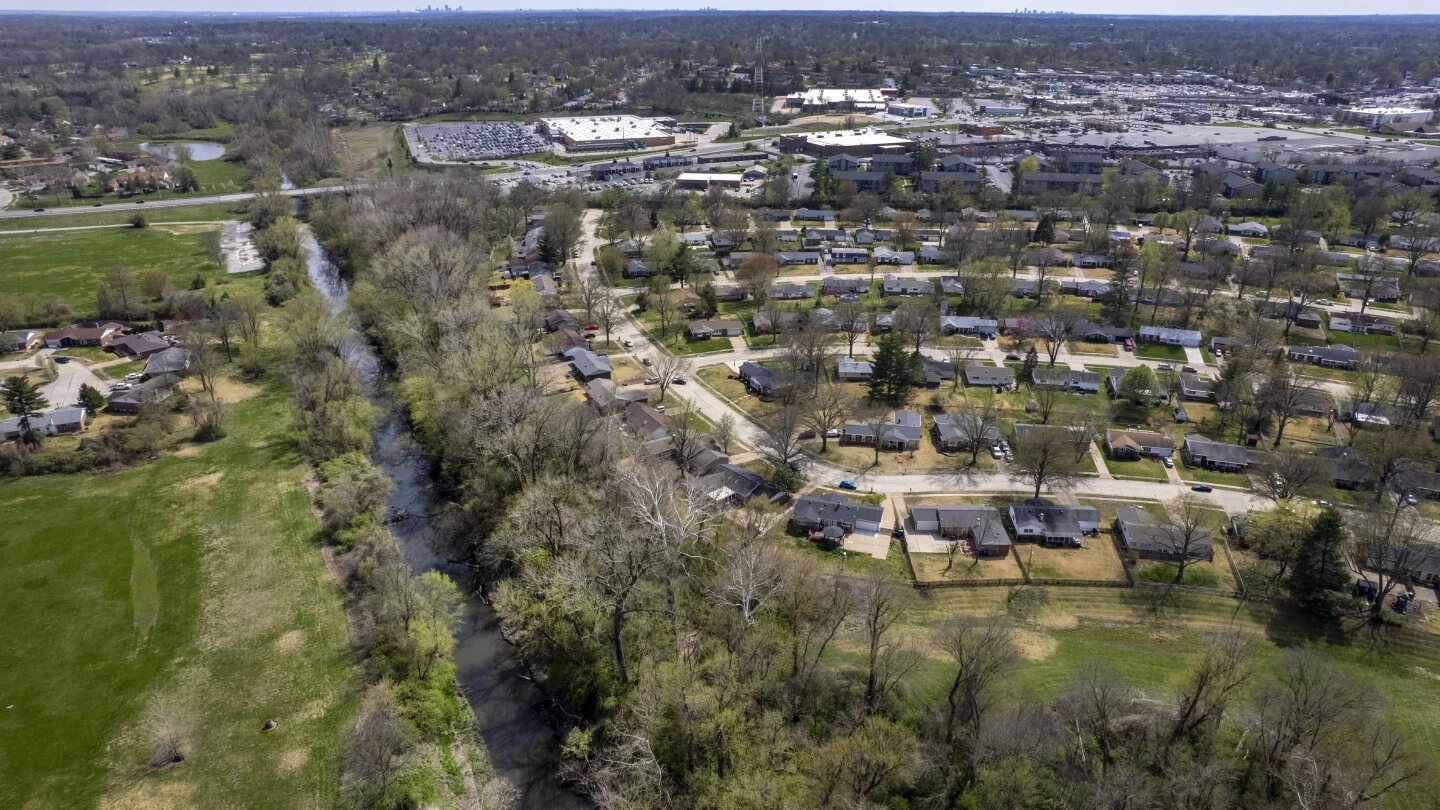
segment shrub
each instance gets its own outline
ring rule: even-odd
[[[130,216],[129,223],[133,228],[140,229],[147,227],[148,223],[144,215],[139,213]]]

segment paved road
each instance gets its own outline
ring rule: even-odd
[[[59,216],[110,211],[141,212],[161,208],[174,208],[215,203],[242,202],[255,198],[257,193],[247,192],[233,194],[153,200],[142,203],[118,202],[97,207],[79,207],[47,208],[43,211],[25,210],[0,211],[0,219]],[[302,197],[342,191],[367,186],[368,182],[349,185],[331,185],[309,188],[284,190],[278,193],[291,197]]]
[[[103,393],[109,393],[110,383],[103,381],[85,364],[72,359],[70,362],[56,365],[58,373],[57,379],[41,387],[41,391],[49,403],[48,411],[78,403],[79,389],[84,384],[88,384]],[[53,354],[56,350],[44,349],[36,356]]]

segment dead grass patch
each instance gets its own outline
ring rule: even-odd
[[[1124,580],[1124,569],[1107,533],[1103,532],[1097,537],[1087,538],[1085,548],[1052,548],[1029,543],[1018,546],[1017,550],[1033,578],[1114,581]]]
[[[297,770],[309,762],[309,754],[307,750],[303,748],[296,748],[288,751],[281,757],[279,764],[279,769],[283,772],[288,772]]]
[[[1013,631],[1013,640],[1023,656],[1030,661],[1038,661],[1047,659],[1055,653],[1058,647],[1058,641],[1052,636],[1047,633],[1024,629]]]
[[[209,474],[190,479],[177,485],[175,489],[183,491],[208,490],[220,481],[225,475],[224,471],[217,471]]]
[[[290,652],[298,649],[304,640],[305,635],[303,631],[297,629],[284,633],[276,640],[275,645],[276,650],[283,652]]]

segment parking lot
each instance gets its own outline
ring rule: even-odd
[[[425,124],[406,129],[408,134],[413,132],[412,144],[420,147],[426,157],[435,160],[460,160],[506,158],[543,151],[548,148],[546,140],[525,125],[513,122],[490,121]]]

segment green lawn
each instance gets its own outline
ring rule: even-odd
[[[303,482],[307,467],[287,442],[288,394],[279,381],[234,405],[227,437],[209,446],[186,446],[153,462],[117,473],[40,477],[0,482],[0,623],[6,649],[0,660],[0,787],[0,807],[334,807],[339,801],[339,769],[345,728],[355,714],[359,684],[339,588],[326,572],[315,538],[318,526]],[[158,707],[177,720],[186,761],[161,773],[149,773],[151,750],[144,728]],[[277,730],[261,732],[266,719],[277,720]]]
[[[166,271],[177,287],[186,288],[198,272],[205,280],[224,275],[223,266],[209,260],[202,235],[197,233],[173,234],[156,229],[115,228],[40,234],[0,234],[0,251],[6,258],[0,265],[0,288],[6,292],[60,297],[80,315],[95,313],[97,287],[109,266],[122,263],[139,278],[146,270],[157,267]]]
[[[229,203],[211,203],[160,208],[146,210],[145,206],[128,203],[122,205],[117,203],[64,215],[51,216],[39,215],[28,217],[0,219],[0,231],[15,231],[127,224],[135,212],[143,213],[149,223],[200,221],[213,221],[242,218],[243,204]]]
[[[1135,353],[1137,357],[1160,360],[1169,360],[1185,362],[1186,358],[1186,352],[1182,347],[1165,345],[1153,343],[1146,343],[1136,345]]]

